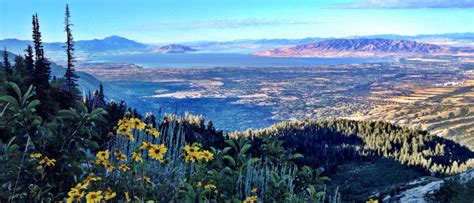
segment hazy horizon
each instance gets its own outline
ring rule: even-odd
[[[413,35],[402,35],[390,33],[385,34],[369,35],[355,35],[349,36],[333,37],[329,37],[311,36],[299,38],[245,38],[226,40],[207,40],[185,41],[161,42],[154,42],[140,41],[130,38],[118,35],[111,35],[100,38],[80,39],[74,41],[80,41],[99,40],[104,39],[110,37],[121,37],[141,43],[146,44],[174,44],[185,43],[208,42],[229,42],[234,41],[257,40],[296,40],[309,38],[313,38],[332,39],[330,38],[339,39],[347,39],[361,37],[374,37],[388,35],[394,35],[402,37],[413,37],[435,35],[439,35],[462,34],[470,34],[474,35],[474,32],[454,32],[450,33],[428,33]],[[0,40],[4,40],[13,39],[24,41],[32,41],[32,39],[23,39],[12,37],[6,38],[0,38]],[[60,41],[44,41],[44,43],[63,43],[64,40]]]

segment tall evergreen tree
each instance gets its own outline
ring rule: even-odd
[[[8,59],[8,53],[6,47],[4,47],[3,56],[3,66],[5,69],[5,73],[6,71],[7,76],[11,76],[13,72],[12,67],[11,69],[11,65]]]
[[[41,33],[39,29],[39,21],[36,13],[33,17],[33,40],[35,52],[35,59],[34,80],[34,84],[37,88],[37,94],[40,99],[45,96],[45,92],[50,86],[49,82],[50,76],[50,64],[48,60],[44,57],[44,53],[43,46],[41,40]]]
[[[50,117],[51,114],[54,114],[57,109],[54,102],[50,99],[50,91],[51,87],[49,82],[50,76],[50,62],[45,58],[44,53],[43,46],[41,40],[41,33],[39,29],[39,21],[36,13],[33,17],[33,39],[35,54],[35,66],[34,71],[33,84],[36,88],[36,96],[41,103],[38,109],[38,113],[41,117],[46,118]]]
[[[15,74],[21,77],[22,78],[25,76],[21,73],[25,72],[23,71],[24,67],[24,58],[20,55],[16,56],[15,56],[14,60],[15,64],[14,63],[13,69],[15,70]]]
[[[70,14],[69,7],[70,6],[66,5],[65,20],[65,30],[67,38],[66,44],[65,49],[66,47],[67,61],[67,69],[64,76],[66,80],[66,90],[68,91],[72,91],[76,86],[76,82],[78,77],[75,73],[74,66],[75,59],[74,52],[74,46],[73,37],[71,32],[71,28],[72,24],[70,22]]]
[[[29,44],[27,48],[25,51],[26,53],[25,52],[24,66],[22,70],[23,70],[21,74],[23,75],[26,86],[32,85],[34,76],[35,64],[34,57],[32,48]]]

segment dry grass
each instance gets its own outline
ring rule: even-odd
[[[365,113],[355,114],[347,118],[359,120],[382,120],[392,122],[401,125],[405,125],[429,131],[432,133],[449,138],[468,146],[474,150],[474,71],[466,71],[467,78],[463,81],[454,81],[457,82],[463,82],[463,86],[450,87],[418,86],[408,83],[396,84],[396,89],[406,93],[400,96],[386,97],[395,92],[386,90],[376,91],[370,96],[373,98],[382,98],[390,104],[379,105]]]

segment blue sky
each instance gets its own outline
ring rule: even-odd
[[[112,35],[119,35],[142,42],[157,43],[209,40],[223,41],[237,39],[281,38],[328,37],[339,37],[359,35],[388,34],[398,34],[407,35],[461,32],[474,32],[474,0],[73,0],[69,1],[55,0],[0,0],[0,39],[8,38],[31,39],[31,14],[38,12],[41,28],[45,41],[63,41],[65,37],[63,31],[64,8],[66,3],[70,4],[75,39],[87,39],[102,38]]]

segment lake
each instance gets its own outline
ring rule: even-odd
[[[353,64],[360,63],[386,62],[390,59],[371,58],[300,58],[278,57],[263,57],[246,54],[232,53],[170,53],[166,54],[158,53],[145,53],[143,54],[122,54],[100,55],[91,57],[90,60],[94,62],[106,62],[129,63],[137,64],[146,68],[195,68],[226,67],[276,67],[299,66],[324,65]]]

